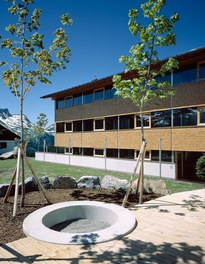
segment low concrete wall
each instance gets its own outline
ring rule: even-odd
[[[115,159],[113,158],[93,157],[85,156],[69,155],[63,154],[51,153],[35,152],[35,159],[39,161],[43,161],[56,163],[72,165],[77,166],[87,167],[99,169],[103,169],[122,172],[131,173],[133,172],[136,164],[136,160]],[[158,162],[145,161],[144,171],[145,175],[154,176],[159,177],[160,167]],[[170,178],[175,179],[175,163],[164,163],[164,161],[161,165],[161,176],[164,178]]]

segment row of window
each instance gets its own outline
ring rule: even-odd
[[[60,99],[56,101],[56,109],[66,108],[70,107],[84,104],[91,103],[95,101],[98,101],[110,99],[117,97],[116,93],[115,95],[116,90],[111,87],[113,86],[111,86],[99,89],[81,94]],[[181,71],[175,72],[173,74],[169,74],[163,77],[157,77],[156,79],[160,82],[167,81],[174,85],[179,85],[184,83],[193,82],[205,78],[205,63],[201,63],[196,67],[192,68]]]
[[[141,128],[141,119],[139,115],[135,114],[130,114],[132,115],[127,115],[107,117],[98,119],[90,119],[56,123],[56,133],[69,132],[94,131],[105,130],[131,129],[137,128]],[[169,110],[153,112],[148,114],[143,114],[143,125],[145,128],[164,127],[189,126],[193,126],[205,124],[205,108],[201,108],[199,109],[195,107],[191,107],[189,108],[185,108]]]
[[[74,147],[72,148],[62,148],[62,153],[74,155],[93,156],[102,157],[113,158],[130,159],[134,159],[138,158],[139,150],[129,149],[116,149],[108,148],[106,149],[88,148]],[[145,160],[159,161],[159,151],[157,150],[153,150],[151,151],[146,151],[145,156]],[[161,154],[161,160],[167,162],[171,162],[172,160],[172,152],[170,151],[162,151]]]

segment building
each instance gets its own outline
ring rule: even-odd
[[[131,160],[133,165],[137,156],[141,145],[141,137],[139,117],[139,110],[130,100],[120,98],[115,95],[115,91],[112,87],[112,76],[104,78],[97,80],[68,89],[44,96],[41,98],[52,98],[55,102],[55,146],[63,149],[64,153],[69,155],[69,159],[80,156],[88,159],[81,164],[82,160],[77,165],[89,165],[89,157],[101,157],[101,160],[108,159],[104,162],[115,164],[118,160],[118,165],[112,169],[119,170],[129,171]],[[200,157],[205,150],[205,47],[174,56],[179,62],[179,69],[166,77],[173,85],[176,95],[161,101],[154,100],[145,107],[144,112],[145,137],[147,141],[146,154],[145,174],[153,174],[160,175],[155,170],[159,165],[159,155],[163,163],[159,166],[167,166],[163,176],[179,179],[196,179],[195,172],[195,164],[198,157]],[[123,78],[131,78],[136,72],[121,73]],[[127,160],[127,164],[122,170],[120,166]],[[97,167],[98,159],[94,161]],[[159,144],[161,144],[161,151],[159,151]],[[157,67],[160,63],[153,67]]]
[[[4,123],[0,121],[0,155],[2,154],[13,150],[15,145],[15,139],[20,137],[19,136],[19,135],[14,132],[11,128],[7,127]]]

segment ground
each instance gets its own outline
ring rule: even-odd
[[[3,204],[3,198],[0,198],[0,243],[8,243],[21,238],[25,237],[25,236],[22,230],[22,225],[23,221],[27,215],[41,207],[46,206],[47,202],[45,198],[41,192],[32,192],[26,194],[25,207],[20,209],[19,210],[16,217],[12,217],[13,209],[13,197],[9,197],[8,202]],[[113,203],[121,205],[124,197],[124,192],[120,191],[96,190],[86,189],[71,189],[67,190],[50,190],[46,192],[47,197],[52,204],[65,201],[84,200],[93,200],[97,201]],[[134,204],[138,203],[138,199],[136,198],[134,194],[130,194],[128,201],[126,205],[128,207]],[[143,196],[143,200],[146,201],[159,197],[155,194],[147,194]]]

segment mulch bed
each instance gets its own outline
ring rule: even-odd
[[[22,225],[23,221],[27,215],[36,210],[42,207],[47,205],[45,198],[41,192],[37,192],[26,193],[25,207],[20,209],[19,210],[15,219],[12,215],[13,211],[13,196],[9,197],[8,202],[3,204],[3,198],[0,198],[0,243],[8,243],[21,238],[25,237],[22,229]],[[51,203],[56,203],[68,201],[91,200],[112,203],[116,204],[121,205],[125,194],[121,191],[112,191],[100,189],[99,190],[95,189],[80,189],[58,190],[50,190],[46,192],[48,198]],[[134,194],[130,194],[126,206],[129,207],[133,205],[138,203],[138,199],[136,198]],[[144,202],[159,197],[159,195],[153,194],[146,194],[142,197]]]

